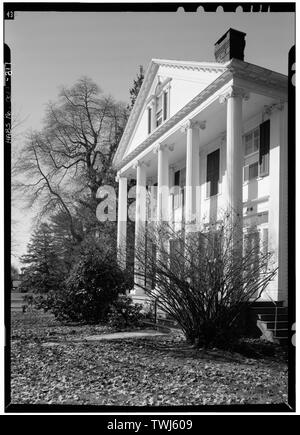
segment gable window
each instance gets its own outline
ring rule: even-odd
[[[261,177],[265,176],[269,174],[269,162],[270,140],[270,120],[267,120],[251,131],[245,134],[243,138],[244,144],[244,181],[247,181],[255,179],[259,176]]]
[[[153,130],[157,128],[161,125],[169,118],[170,106],[169,97],[170,99],[170,78],[166,78],[163,82],[159,81],[156,86],[154,94],[150,97],[148,105],[147,123],[148,129],[148,134],[151,134]]]
[[[220,165],[220,149],[217,149],[217,150],[207,155],[207,170],[206,174],[207,190],[207,197],[210,197],[215,195],[218,194],[219,190],[219,181],[220,173],[219,175]]]

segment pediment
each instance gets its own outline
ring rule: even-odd
[[[147,108],[153,99],[160,94],[163,89],[168,85],[170,94],[169,105],[169,118],[174,115],[192,99],[226,70],[227,66],[215,63],[189,62],[154,59],[151,62],[145,75],[144,81],[130,116],[125,130],[114,160],[115,166],[149,136],[148,127],[148,119]]]

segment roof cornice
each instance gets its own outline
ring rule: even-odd
[[[227,63],[222,64],[215,62],[199,62],[187,61],[169,60],[157,59],[153,59],[153,63],[154,62],[161,66],[165,66],[176,69],[190,70],[194,71],[217,72],[225,72]]]
[[[288,83],[288,77],[285,75],[265,68],[260,66],[236,59],[232,59],[227,65],[227,69],[232,73],[233,77],[244,79],[249,81],[253,81],[261,85],[272,87],[280,88],[287,91]]]

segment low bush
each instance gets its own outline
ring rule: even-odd
[[[121,295],[118,299],[112,302],[108,315],[108,324],[113,327],[117,329],[125,329],[130,327],[134,327],[141,326],[141,322],[145,319],[145,315],[142,312],[143,307],[141,304],[137,304],[133,303],[131,298]]]

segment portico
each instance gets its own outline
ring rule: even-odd
[[[200,78],[213,76],[205,86],[191,98],[172,112],[172,101],[176,102],[176,80],[172,78],[173,70],[181,71],[182,64],[155,60],[150,67],[135,107],[119,148],[123,150],[123,157],[116,156],[119,184],[118,221],[118,243],[119,251],[125,252],[127,195],[126,179],[136,179],[136,201],[135,224],[136,243],[145,229],[145,224],[149,218],[146,191],[156,203],[155,219],[159,221],[174,222],[174,228],[184,228],[186,232],[197,230],[217,217],[220,212],[230,209],[242,218],[236,230],[237,240],[243,237],[243,226],[257,222],[261,234],[268,234],[268,245],[277,252],[281,246],[285,249],[284,230],[280,228],[279,219],[285,229],[288,223],[282,214],[280,218],[278,198],[286,199],[287,187],[279,172],[283,171],[287,153],[285,132],[287,103],[287,84],[285,76],[236,59],[232,59],[226,63],[203,64],[199,63],[185,64],[183,68],[191,70],[190,77],[197,70]],[[162,92],[164,83],[168,83],[168,105],[169,117],[157,126],[151,121],[151,132],[147,134],[146,121],[141,121],[141,112],[147,108],[147,95],[151,94],[151,88],[158,89],[154,78],[158,76],[159,88]],[[278,279],[271,283],[266,296],[276,300],[285,298],[286,275],[283,254],[276,255],[282,264],[279,284]],[[140,297],[144,295],[143,290],[134,288],[132,294]],[[145,136],[138,122],[145,127]],[[169,80],[160,78],[159,72],[163,76]]]

